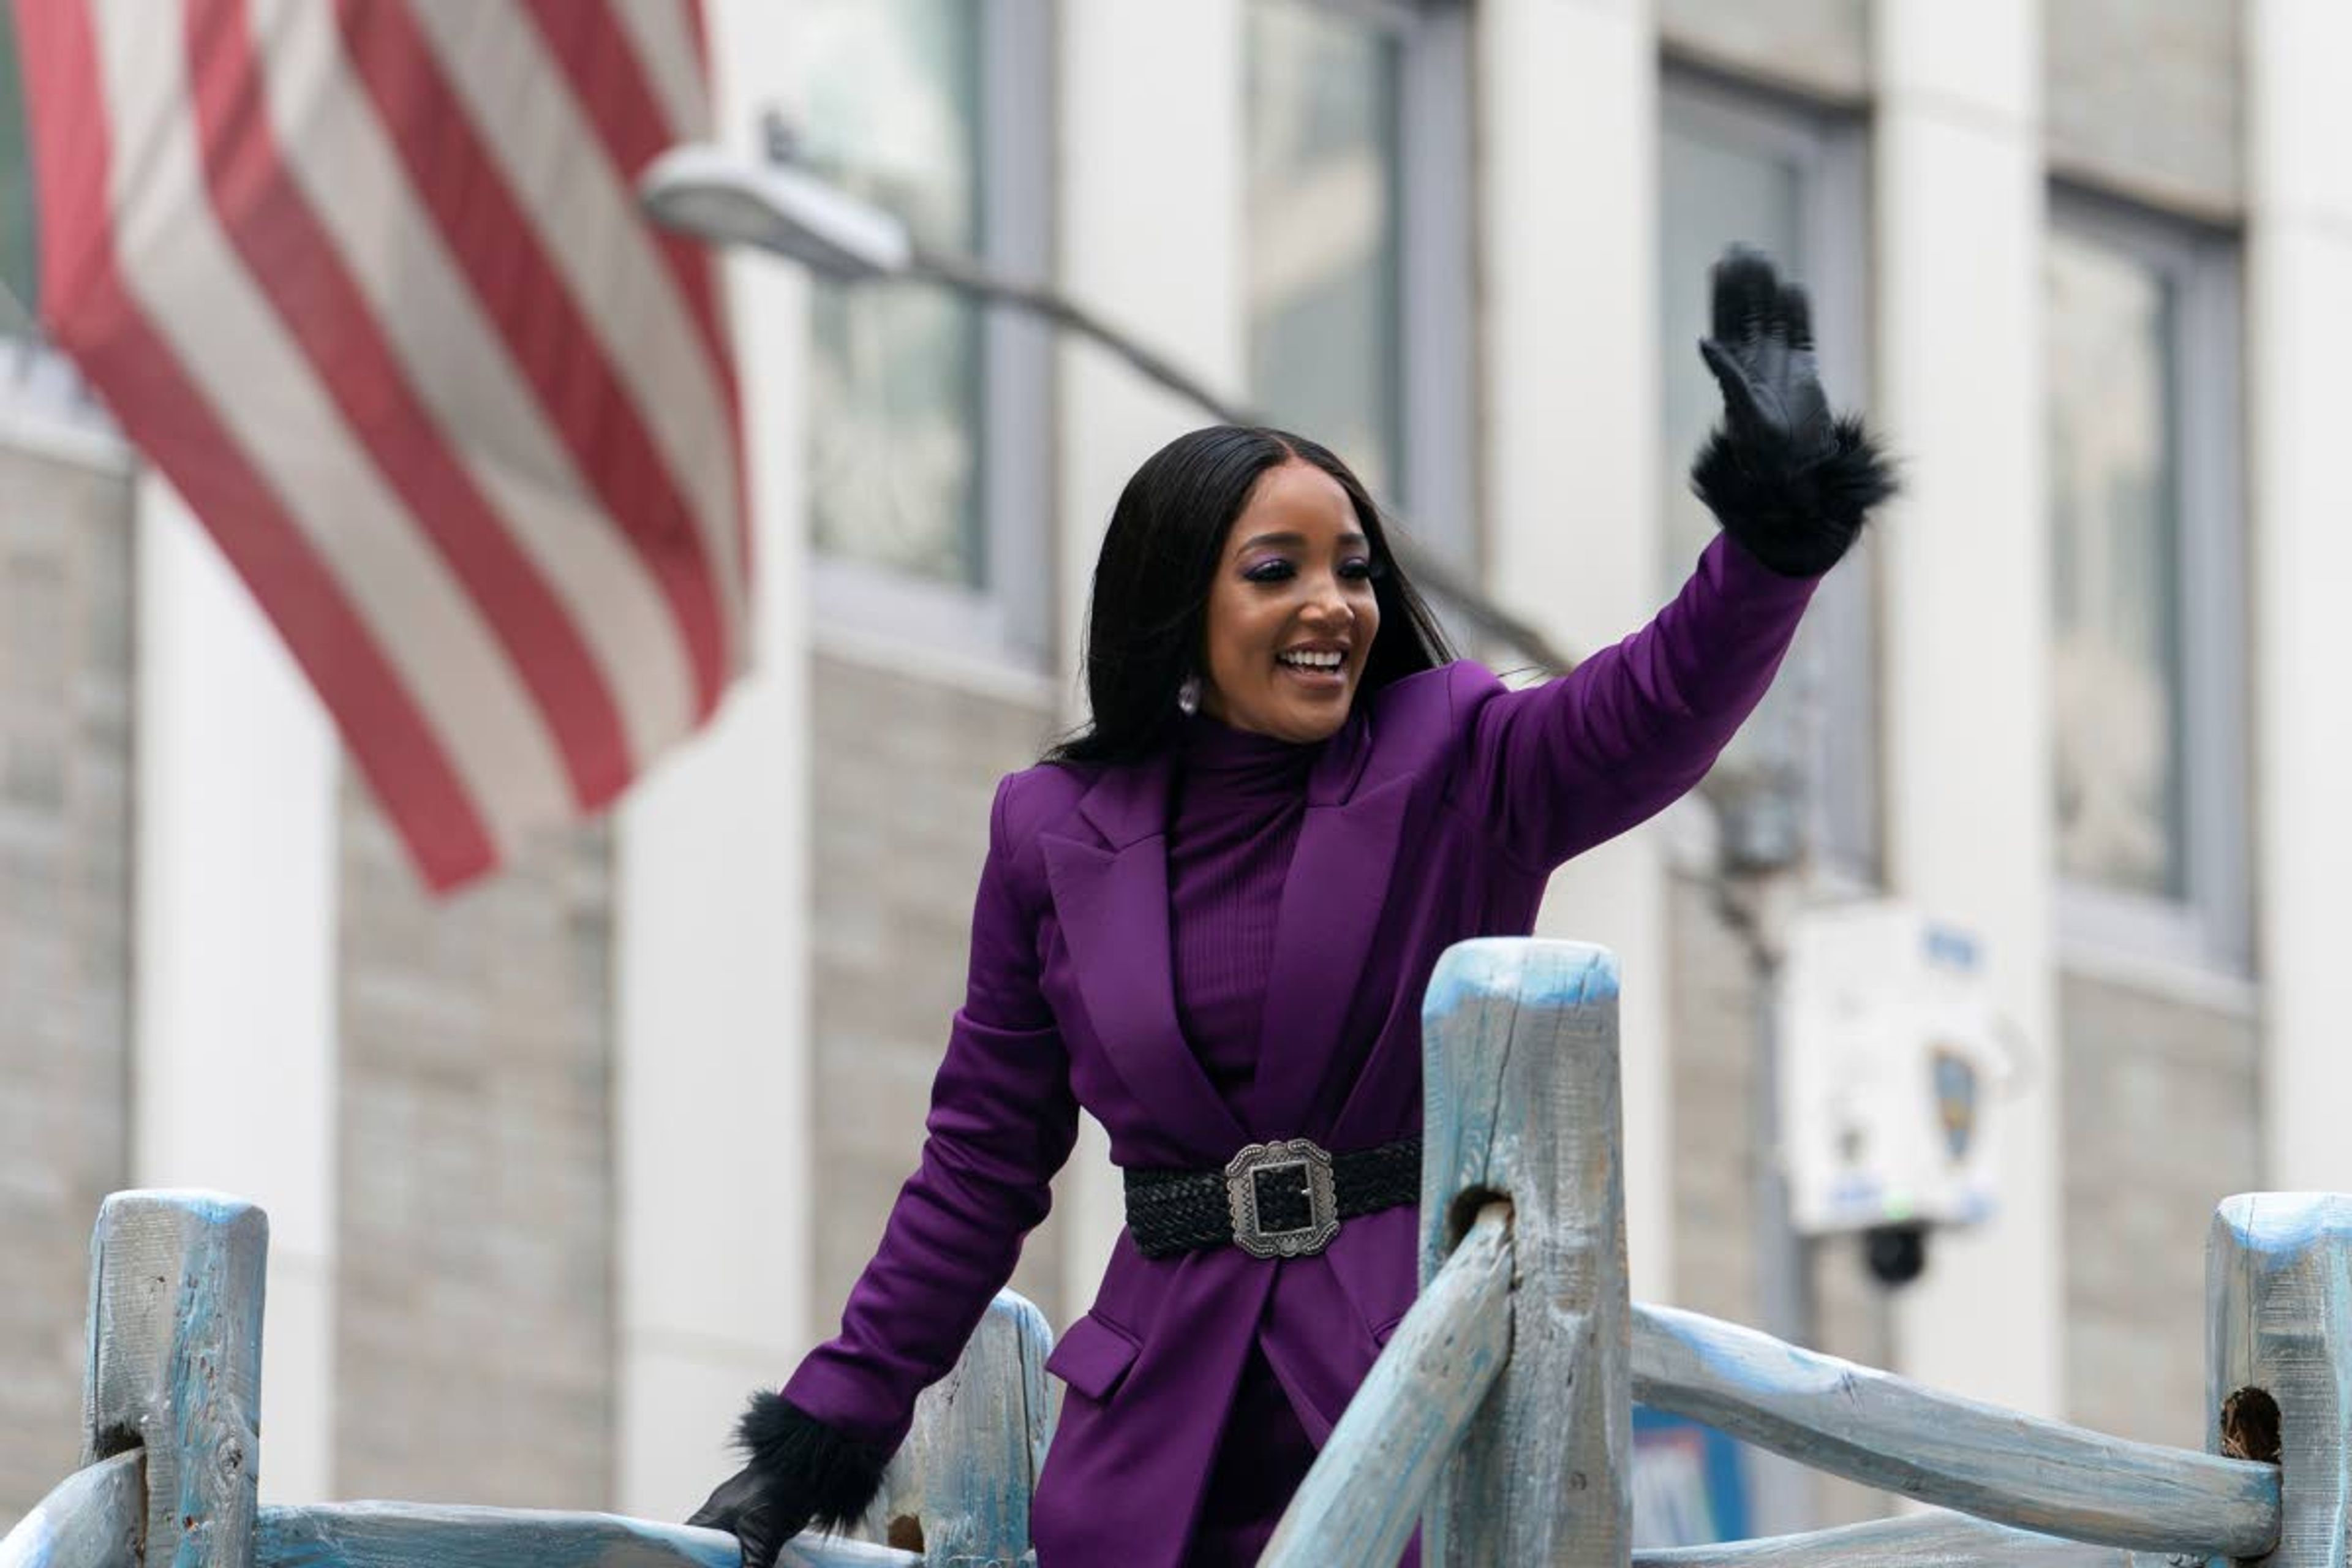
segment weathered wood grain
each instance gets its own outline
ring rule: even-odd
[[[89,1465],[134,1447],[144,1447],[147,1487],[145,1562],[152,1568],[241,1568],[251,1561],[258,1468],[257,1419],[268,1226],[257,1207],[209,1193],[150,1191],[116,1194],[102,1205],[92,1241],[91,1317],[85,1390],[82,1464]]]
[[[0,1540],[0,1568],[140,1568],[140,1543],[145,1522],[146,1493],[142,1451],[131,1449],[79,1470],[53,1490]]]
[[[1286,1568],[1392,1563],[1428,1499],[1429,1563],[1550,1563],[1667,1568],[2189,1568],[2209,1557],[2261,1558],[2276,1568],[2344,1568],[2352,1550],[2352,1195],[2253,1194],[2222,1204],[2208,1237],[2209,1385],[2216,1414],[2207,1455],[2127,1442],[1970,1401],[1694,1314],[1627,1301],[1617,1141],[1616,975],[1608,953],[1577,944],[1503,940],[1461,944],[1440,963],[1426,1006],[1428,1118],[1423,1198],[1423,1293],[1340,1423],[1263,1560]],[[107,1200],[94,1237],[83,1466],[0,1542],[0,1568],[736,1568],[736,1543],[718,1533],[605,1515],[393,1503],[257,1508],[257,1410],[267,1221],[250,1205],[203,1193],[127,1193]],[[929,1394],[877,1523],[902,1510],[920,1521],[927,1552],[810,1535],[787,1544],[783,1568],[1029,1567],[1028,1502],[1051,1433],[1043,1366],[1051,1336],[1034,1308],[1008,1291],[993,1304],[951,1376]],[[1799,1536],[1632,1554],[1624,1479],[1633,1397],[1838,1474],[1981,1517],[1935,1512]]]
[[[1629,1323],[1621,1166],[1616,963],[1605,950],[1584,944],[1523,939],[1483,939],[1452,946],[1437,963],[1423,1003],[1425,1121],[1421,1280],[1433,1280],[1475,1209],[1496,1196],[1512,1205],[1514,1268],[1509,1360],[1432,1498],[1425,1550],[1433,1565],[1568,1563],[1603,1568],[1629,1562],[1630,1505],[1625,1481],[1630,1444]]]
[[[733,1537],[720,1532],[600,1514],[385,1502],[264,1508],[260,1512],[255,1568],[739,1568],[741,1552]],[[919,1568],[923,1557],[866,1542],[803,1535],[784,1546],[779,1568]]]
[[[1633,1397],[1652,1406],[1701,1420],[1758,1446],[1873,1487],[2003,1523],[2080,1541],[2147,1551],[2241,1556],[2258,1555],[2276,1534],[2279,1506],[2278,1473],[2268,1467],[2116,1438],[1930,1389],[1895,1375],[1799,1348],[1749,1329],[1685,1311],[1644,1306],[1633,1309]]]
[[[1419,1523],[1425,1500],[1509,1356],[1509,1298],[1512,1256],[1508,1207],[1496,1203],[1483,1210],[1471,1232],[1418,1298],[1354,1397],[1286,1511],[1258,1568],[1332,1568],[1336,1564],[1393,1565]]]
[[[1933,1512],[1802,1534],[1705,1546],[1635,1552],[1634,1568],[2190,1568],[2169,1557],[2066,1541],[1945,1512]]]
[[[2352,1195],[2264,1193],[2232,1196],[2220,1205],[2209,1229],[2207,1248],[2209,1447],[2220,1452],[2230,1436],[2262,1458],[2274,1447],[2284,1483],[2281,1519],[2267,1568],[2340,1568],[2352,1560]],[[2256,1415],[2259,1394],[2267,1394],[2272,1410]]]
[[[887,1471],[884,1489],[860,1533],[887,1542],[893,1521],[918,1520],[926,1562],[958,1565],[1013,1564],[1030,1549],[1030,1500],[1050,1436],[1051,1408],[1044,1366],[1054,1340],[1049,1326],[1034,1306],[1009,1289],[996,1296],[950,1374],[919,1396],[910,1434]]]

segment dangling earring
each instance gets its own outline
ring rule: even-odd
[[[1202,688],[1201,678],[1196,674],[1186,678],[1180,687],[1177,698],[1177,705],[1183,715],[1191,717],[1196,714],[1199,708]]]

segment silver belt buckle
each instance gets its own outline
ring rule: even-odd
[[[1224,1166],[1234,1243],[1255,1258],[1269,1258],[1313,1256],[1323,1251],[1340,1228],[1330,1153],[1307,1139],[1292,1140],[1245,1145]],[[1302,1171],[1308,1212],[1307,1224],[1302,1227],[1268,1231],[1261,1225],[1259,1179],[1292,1170]]]

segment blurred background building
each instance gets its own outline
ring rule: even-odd
[[[790,156],[905,217],[925,242],[1054,282],[1228,392],[1339,447],[1441,552],[1564,646],[1589,649],[1636,627],[1675,585],[1711,527],[1680,477],[1717,403],[1697,359],[1708,264],[1729,239],[1759,243],[1811,286],[1832,395],[1869,412],[1904,458],[1908,492],[1827,589],[1779,689],[1727,766],[1802,785],[1808,901],[1895,894],[1971,930],[2017,1041],[1995,1221],[1934,1242],[1924,1279],[1889,1296],[1843,1241],[1800,1249],[1811,1337],[1827,1348],[2001,1403],[2154,1441],[2201,1444],[2202,1233],[2217,1199],[2251,1187],[2352,1189],[2334,901],[2352,879],[2347,502],[2334,465],[2352,335],[2352,11],[2308,0],[711,0],[721,134],[746,157]],[[717,722],[598,826],[551,837],[493,881],[443,903],[425,897],[302,681],[212,546],[18,314],[0,359],[0,1526],[72,1466],[89,1223],[110,1189],[199,1184],[258,1199],[272,1215],[265,1496],[435,1499],[681,1516],[722,1473],[732,1412],[826,1333],[913,1159],[961,966],[992,786],[1076,717],[1075,660],[1098,532],[1128,473],[1196,416],[1108,354],[934,289],[843,287],[748,254],[730,258],[759,537],[759,663]],[[1720,821],[1693,802],[1564,871],[1543,925],[1622,955],[1632,1259],[1637,1296],[1750,1321],[1766,1316],[1775,1227],[1759,1209],[1759,1000],[1747,942],[1724,910]],[[1091,1128],[1013,1281],[1061,1325],[1084,1310],[1119,1213],[1116,1178]],[[0,275],[18,301],[37,296],[19,113],[0,99]],[[1794,1505],[1834,1519],[1877,1505],[1828,1486]]]

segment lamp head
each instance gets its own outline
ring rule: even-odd
[[[711,144],[691,144],[670,149],[647,166],[637,183],[640,204],[656,223],[708,240],[754,246],[800,261],[822,274],[846,282],[904,275],[913,264],[913,245],[905,225],[893,216],[794,166],[752,163]]]

